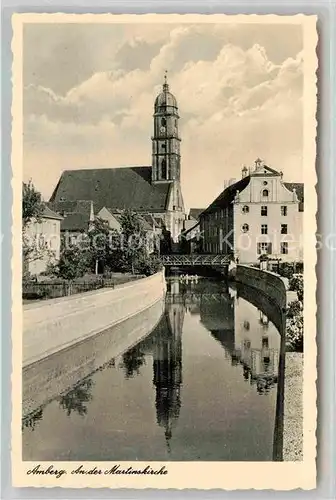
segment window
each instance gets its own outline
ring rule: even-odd
[[[166,145],[167,144],[163,143],[161,145],[162,150],[166,151]]]
[[[262,192],[262,196],[266,198],[267,196],[268,198],[269,193],[268,189],[264,189]]]
[[[243,325],[245,330],[250,330],[250,322],[248,321],[244,321]]]
[[[280,249],[281,254],[288,254],[288,242],[281,242]]]
[[[287,206],[281,206],[281,216],[287,216]]]
[[[249,213],[249,206],[245,205],[242,207],[242,211],[244,214]]]
[[[262,254],[271,254],[272,252],[272,243],[266,242],[261,242],[257,244],[257,252],[259,255]]]
[[[261,227],[261,234],[268,234],[268,226],[266,224],[262,224]]]
[[[267,216],[267,206],[261,206],[261,216]]]
[[[281,234],[287,234],[288,232],[288,228],[287,224],[281,224]]]
[[[245,223],[245,224],[242,225],[242,231],[246,233],[247,232],[249,231],[249,225]]]
[[[267,338],[266,336],[262,338],[262,347],[263,347],[267,349],[269,346],[269,341],[268,336]]]
[[[167,177],[167,168],[166,161],[164,158],[161,163],[161,178],[166,179]]]
[[[161,120],[161,126],[165,127],[166,125],[166,120],[167,119],[163,118]]]
[[[266,181],[264,181],[263,184],[265,186],[269,183]]]

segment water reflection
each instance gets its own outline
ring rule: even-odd
[[[92,390],[93,382],[89,377],[72,390],[65,395],[60,398],[59,401],[60,407],[65,410],[68,417],[70,416],[72,412],[76,412],[78,415],[82,416],[86,415],[88,410],[87,405],[92,399],[91,388]]]
[[[34,431],[37,424],[42,420],[43,416],[43,408],[39,408],[39,409],[31,414],[26,418],[22,420],[22,430],[27,429],[31,430],[32,432]]]
[[[238,290],[208,279],[202,279],[197,283],[180,283],[176,278],[167,282],[166,309],[158,325],[146,338],[120,356],[111,360],[55,401],[68,419],[59,424],[58,446],[68,446],[67,437],[71,440],[74,451],[69,460],[100,459],[111,459],[103,449],[105,444],[119,453],[112,459],[170,460],[271,460],[275,406],[275,388],[278,378],[280,335],[266,314],[241,297]],[[62,449],[46,455],[39,451],[40,441],[46,438],[55,418],[62,419],[53,402],[48,407],[48,418],[42,408],[24,421],[24,459],[56,459],[62,455]],[[98,422],[99,436],[95,427],[95,441],[81,453],[75,453],[80,433],[75,415],[80,416],[88,431]],[[28,429],[34,430],[38,421],[41,434],[38,441],[29,439]],[[146,455],[146,438],[151,435],[151,454]],[[151,416],[151,407],[155,413],[155,423]],[[117,427],[111,432],[111,422]],[[255,398],[265,401],[260,405]],[[144,427],[143,433],[135,430]],[[254,426],[252,434],[248,430]],[[106,374],[108,368],[113,370]]]
[[[164,429],[167,449],[170,453],[170,442],[172,435],[172,430],[180,414],[181,402],[182,366],[182,333],[185,310],[184,306],[180,304],[171,304],[167,308],[163,319],[153,337],[152,342],[153,370],[153,382],[155,389],[155,400],[157,421],[158,425]]]
[[[124,369],[125,374],[125,378],[128,379],[132,378],[136,375],[139,375],[141,367],[146,364],[145,355],[141,350],[141,345],[137,345],[125,353],[122,358],[122,362],[120,366]]]

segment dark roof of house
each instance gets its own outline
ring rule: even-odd
[[[250,176],[247,176],[232,184],[225,189],[208,207],[208,208],[203,211],[201,215],[212,212],[219,208],[223,208],[229,205],[234,199],[237,191],[241,192],[248,185],[250,181]]]
[[[85,231],[88,229],[89,225],[89,218],[86,214],[82,213],[74,213],[67,215],[61,222],[61,231]]]
[[[142,166],[138,167],[104,168],[97,169],[69,170],[64,171],[50,199],[51,202],[85,200],[92,200],[98,212],[103,207],[109,207],[113,210],[118,209],[131,209],[141,212],[162,212],[166,210],[171,184],[169,183],[151,184],[151,177],[152,168],[148,166]]]
[[[191,226],[183,230],[182,233],[184,235],[188,234],[190,232],[196,228],[196,227],[200,225],[200,222],[198,221],[194,221],[194,224]]]
[[[190,208],[189,215],[193,218],[197,220],[198,220],[200,215],[205,209],[203,208]]]
[[[42,213],[42,217],[44,218],[51,219],[62,220],[62,216],[52,210],[46,205],[45,205]]]
[[[89,200],[79,200],[75,201],[59,201],[49,202],[49,206],[62,215],[61,227],[61,231],[83,231],[88,229],[90,219],[91,211],[91,206],[92,202]]]
[[[304,210],[304,184],[302,183],[291,183],[285,182],[284,184],[288,190],[293,191],[294,188],[296,191],[296,193],[299,200],[299,212],[303,212]]]
[[[296,191],[296,193],[298,197],[299,201],[304,202],[304,184],[302,183],[291,183],[285,182],[284,184],[288,190],[293,191],[294,188]]]

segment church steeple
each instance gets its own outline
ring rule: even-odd
[[[162,92],[157,96],[154,106],[154,134],[152,138],[152,182],[171,182],[175,180],[180,180],[180,140],[178,130],[178,122],[179,118],[176,98],[169,90],[169,85],[167,79],[167,72],[165,72],[164,81],[162,88]]]

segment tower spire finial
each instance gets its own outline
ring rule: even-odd
[[[168,73],[166,69],[164,73],[164,78],[163,89],[164,91],[168,91],[169,90],[169,86],[167,82],[167,73]]]

